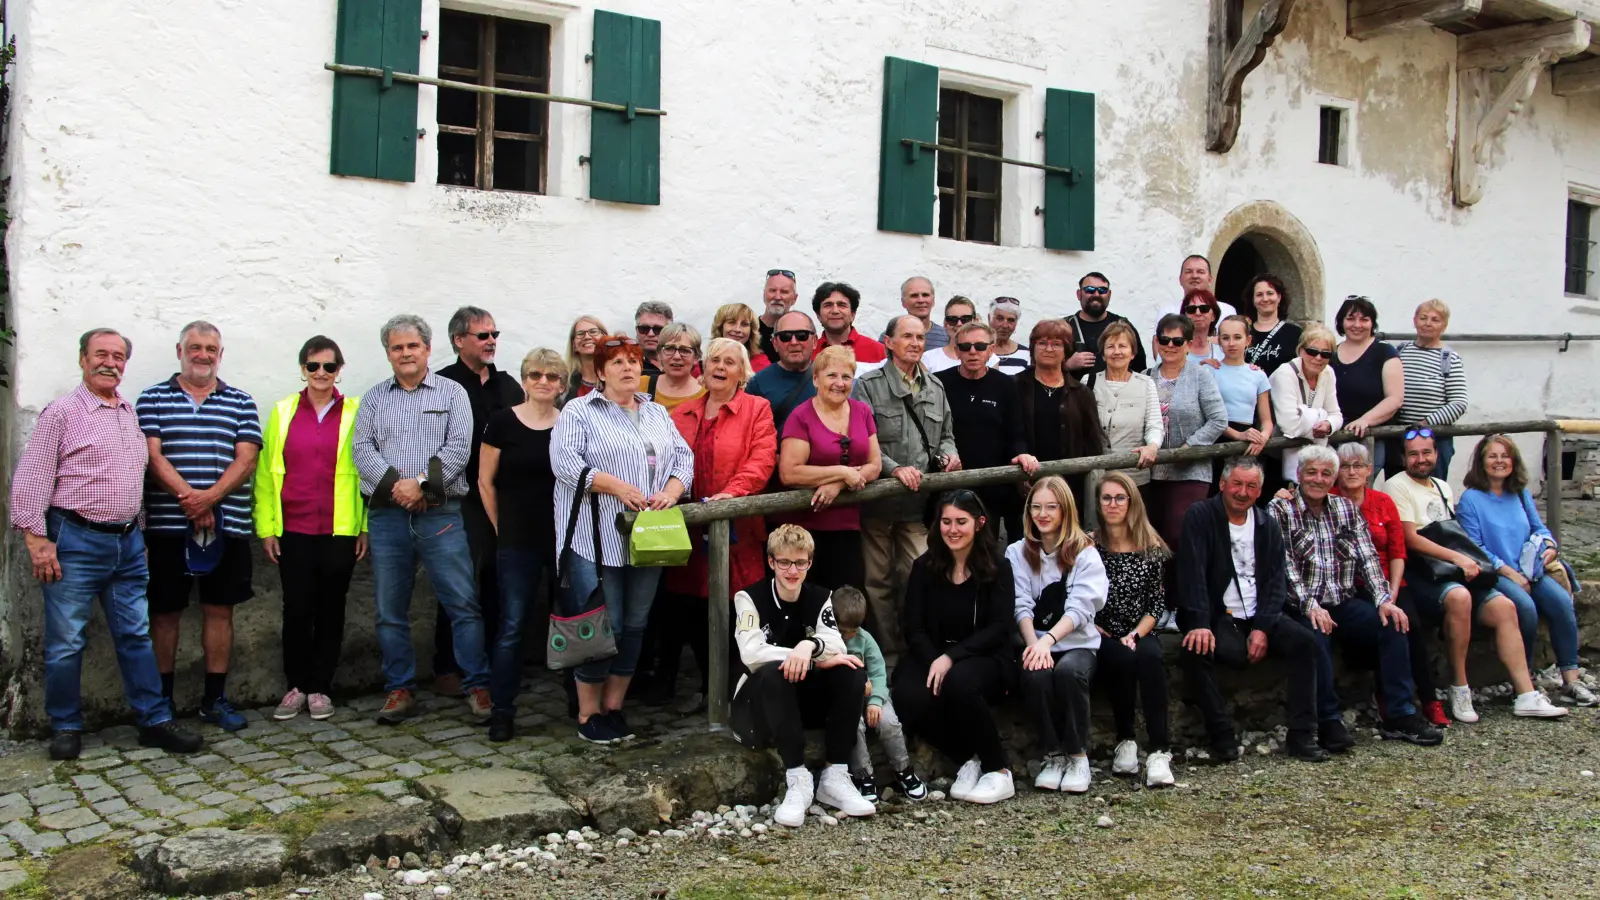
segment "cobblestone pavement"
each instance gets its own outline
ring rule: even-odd
[[[0,782],[9,791],[0,795],[0,861],[86,842],[123,842],[132,849],[189,829],[286,812],[333,795],[370,791],[401,807],[421,803],[410,782],[427,774],[477,767],[535,764],[553,756],[597,749],[579,738],[566,715],[566,700],[557,676],[542,671],[527,678],[519,702],[516,739],[493,745],[462,699],[418,691],[419,715],[398,726],[381,726],[373,720],[384,698],[370,695],[341,704],[334,718],[318,722],[304,715],[282,723],[272,719],[272,707],[243,711],[249,727],[231,734],[189,719],[182,724],[201,731],[207,742],[201,754],[181,756],[138,746],[135,728],[122,725],[84,736],[82,757],[74,762],[50,764],[41,741],[22,744],[0,762]],[[640,736],[660,736],[704,727],[704,715],[682,716],[666,708],[635,707],[628,714]],[[15,871],[14,864],[0,863],[0,888],[7,870]]]

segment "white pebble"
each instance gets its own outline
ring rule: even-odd
[[[767,832],[767,826],[763,824],[757,823],[751,827],[751,831],[757,834],[761,834]]]
[[[562,844],[563,838],[561,834],[552,832],[545,837],[546,844]]]
[[[529,869],[528,863],[524,861],[519,861],[512,864],[510,868],[515,871],[523,871]]]
[[[428,873],[418,870],[410,870],[405,872],[402,878],[402,883],[409,886],[419,886],[425,884],[429,881],[429,877]]]
[[[825,815],[825,810],[820,805],[814,804],[808,808],[807,813],[808,815],[817,816]]]
[[[1108,828],[1113,826],[1113,820],[1107,815],[1102,815],[1096,820],[1095,825],[1102,828]]]
[[[946,799],[946,794],[944,791],[934,790],[929,795],[929,799],[936,801],[942,801]]]
[[[363,893],[363,900],[384,900],[384,896],[382,893],[372,892]]]
[[[647,834],[648,837],[656,838],[662,836],[661,831],[655,829],[651,829]]]
[[[484,864],[481,869],[481,873],[487,874],[498,868],[498,863],[490,861]]]
[[[436,885],[434,889],[434,895],[440,897],[447,896],[452,892],[452,888],[448,885]]]
[[[576,830],[570,830],[566,833],[565,837],[568,841],[575,842],[582,839],[582,834]]]
[[[748,828],[740,829],[739,836],[743,838],[748,838],[752,837],[754,833],[752,829]]]
[[[1594,772],[1590,770],[1584,770],[1580,772],[1580,776],[1585,778],[1589,778],[1594,777]]]
[[[822,824],[826,826],[833,826],[838,824],[838,819],[830,815],[822,815],[821,820]]]
[[[467,860],[467,863],[474,866],[479,865],[483,862],[483,854],[476,852],[470,855]]]
[[[453,862],[442,869],[442,872],[445,877],[449,877],[453,876],[460,871],[462,864]]]
[[[615,846],[620,849],[628,847],[631,843],[627,837],[622,837],[615,842]]]
[[[974,822],[975,827],[983,827],[987,824],[985,820],[979,819]]]

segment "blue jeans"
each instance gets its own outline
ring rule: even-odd
[[[1317,709],[1319,721],[1341,718],[1341,704],[1335,688],[1332,663],[1332,643],[1334,639],[1370,648],[1375,652],[1378,660],[1378,678],[1388,719],[1395,719],[1416,713],[1407,636],[1390,625],[1383,625],[1375,605],[1363,597],[1352,597],[1327,609],[1336,626],[1331,636],[1322,633],[1296,614],[1295,618],[1305,623],[1319,646],[1318,659]],[[1412,627],[1420,627],[1420,623],[1413,623]]]
[[[1496,587],[1515,604],[1530,671],[1532,671],[1539,619],[1544,618],[1548,625],[1551,643],[1559,667],[1564,671],[1578,669],[1578,631],[1573,598],[1550,577],[1541,577],[1531,583],[1531,590],[1525,590],[1505,576],[1501,576]]]
[[[458,501],[452,500],[443,506],[416,513],[390,506],[371,510],[368,523],[370,552],[373,566],[377,613],[377,631],[386,690],[413,690],[415,682],[415,653],[411,638],[409,612],[415,581],[416,563],[419,556],[438,599],[448,613],[457,659],[463,671],[463,686],[469,690],[488,686],[488,667],[484,646],[484,631],[476,591],[472,561]]]
[[[149,633],[146,591],[148,575],[143,534],[137,528],[124,536],[97,532],[66,520],[57,510],[48,513],[47,534],[54,541],[62,578],[42,585],[44,600],[44,677],[45,707],[54,731],[82,731],[80,674],[86,631],[95,601],[99,600],[105,612],[123,682],[125,696],[140,726],[153,726],[172,719],[171,708],[163,696]]]
[[[494,712],[513,713],[521,679],[523,632],[527,624],[527,616],[546,566],[546,560],[538,550],[519,548],[499,548],[495,554],[500,602],[500,620],[497,640],[492,654],[490,688]]]
[[[661,573],[660,567],[604,566],[604,579],[600,578],[595,563],[574,552],[570,557],[570,595],[566,600],[569,612],[579,609],[577,598],[588,598],[600,582],[611,620],[618,651],[615,656],[576,667],[575,676],[578,681],[591,684],[603,683],[609,676],[630,677],[634,674]]]

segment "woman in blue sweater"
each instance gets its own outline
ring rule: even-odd
[[[1476,447],[1456,514],[1467,534],[1487,552],[1500,574],[1497,588],[1515,603],[1531,673],[1539,618],[1544,618],[1548,624],[1553,649],[1563,676],[1560,700],[1580,706],[1595,705],[1596,696],[1578,680],[1578,632],[1573,599],[1566,589],[1547,573],[1559,565],[1555,540],[1540,518],[1527,487],[1527,471],[1515,443],[1505,435],[1489,435]]]

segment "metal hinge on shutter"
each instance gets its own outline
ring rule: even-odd
[[[327,63],[323,68],[336,74],[379,78],[386,89],[396,82],[516,98],[577,105],[602,110],[624,113],[630,118],[637,116],[666,116],[666,111],[660,109],[640,108],[630,104],[619,104],[551,94],[479,85],[428,77],[395,71],[391,68],[383,68]]]

